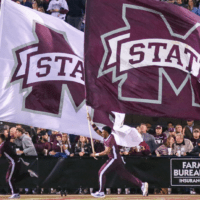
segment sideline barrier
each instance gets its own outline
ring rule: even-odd
[[[19,173],[21,174],[29,169],[34,170],[39,176],[39,178],[27,178],[17,183],[16,186],[20,188],[33,188],[37,187],[46,188],[55,188],[59,187],[72,189],[81,187],[86,188],[98,188],[98,171],[102,165],[107,161],[107,157],[102,157],[95,160],[90,157],[75,157],[64,159],[65,158],[42,157],[23,157],[25,161],[31,163],[28,167],[23,164]],[[200,186],[200,157],[180,157],[182,158],[174,157],[138,157],[126,156],[124,159],[126,163],[126,169],[143,181],[149,182],[150,187],[162,187],[191,186],[193,187]],[[107,176],[106,187],[113,188],[118,188],[135,187],[127,181],[121,179],[118,175],[113,172]],[[0,188],[3,188],[7,187],[5,180],[5,177],[8,166],[8,161],[4,158],[0,158]]]

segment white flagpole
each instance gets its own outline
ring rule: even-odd
[[[91,125],[89,119],[88,120],[88,124],[90,136],[91,140],[92,152],[95,153],[94,146],[94,144],[91,130]],[[87,118],[89,115],[89,110],[87,105],[86,104],[87,114]],[[93,158],[97,160],[97,158],[95,157]]]

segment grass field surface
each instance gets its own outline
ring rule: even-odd
[[[143,197],[142,195],[108,195],[104,198],[101,199],[108,200],[140,200],[144,199],[161,200],[200,200],[200,195],[151,195],[147,197]],[[21,198],[19,199],[28,200],[93,200],[98,198],[95,198],[90,195],[69,195],[62,197],[59,195],[21,195]],[[0,196],[0,200],[4,200],[8,199],[9,195],[3,195],[5,196]]]

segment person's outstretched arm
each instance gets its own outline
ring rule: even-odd
[[[99,153],[92,153],[91,155],[92,157],[103,156],[108,155],[112,149],[111,147],[106,147],[105,150]]]
[[[102,133],[94,123],[91,119],[90,114],[89,116],[89,113],[87,117],[91,124],[95,132],[102,137],[103,137],[102,134]]]

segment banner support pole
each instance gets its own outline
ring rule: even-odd
[[[93,154],[95,152],[94,148],[94,144],[92,135],[90,122],[88,118],[88,124],[91,141],[92,150]],[[89,110],[87,105],[86,104],[87,116],[89,116]],[[98,160],[95,156],[94,159]]]

